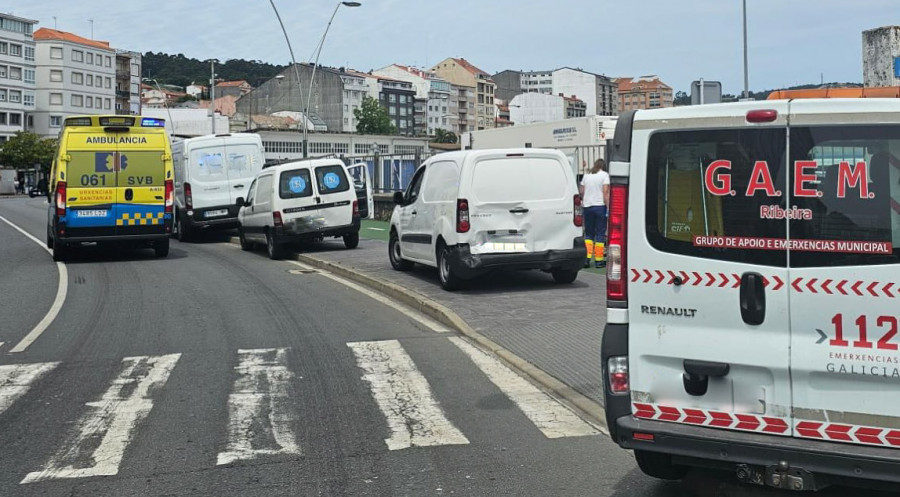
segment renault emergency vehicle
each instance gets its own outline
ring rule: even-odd
[[[900,99],[832,99],[749,102],[629,112],[619,117],[610,161],[611,189],[608,244],[607,321],[602,346],[605,407],[610,435],[620,446],[633,450],[641,470],[654,477],[677,480],[692,466],[732,470],[741,481],[793,490],[814,490],[836,483],[866,485],[900,484],[900,130]]]
[[[165,130],[165,120],[138,116],[94,115],[69,117],[65,119],[51,173],[51,194],[47,228],[47,247],[53,249],[53,260],[63,260],[71,247],[86,242],[128,241],[151,246],[158,258],[168,256],[172,219],[174,178],[170,145]]]

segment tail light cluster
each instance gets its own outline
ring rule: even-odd
[[[359,204],[358,200],[354,200],[352,203],[352,217],[359,217]]]
[[[184,183],[184,193],[185,209],[189,210],[193,209],[192,200],[192,194],[191,185],[188,183]]]
[[[66,200],[67,186],[65,181],[58,181],[56,189],[56,215],[61,216],[66,216]]]
[[[574,209],[573,222],[576,227],[583,227],[583,210],[582,199],[579,194],[575,194],[573,201]]]
[[[622,301],[627,300],[626,253],[627,213],[628,189],[627,185],[613,184],[610,189],[609,224],[609,230],[607,248],[607,300]]]
[[[607,364],[607,369],[610,391],[614,394],[622,394],[627,392],[629,387],[629,382],[628,361],[627,356],[615,356],[609,358]]]
[[[282,216],[280,211],[273,211],[273,223],[275,227],[283,227],[283,221]]]
[[[165,180],[165,213],[170,214],[173,212],[174,200],[174,185],[173,180]]]
[[[469,205],[467,199],[458,199],[457,202],[456,231],[459,233],[467,233],[470,229]]]

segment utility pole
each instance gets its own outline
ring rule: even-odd
[[[211,133],[211,134],[215,134],[215,89],[215,74],[214,69],[215,59],[210,61],[211,63],[210,94]]]

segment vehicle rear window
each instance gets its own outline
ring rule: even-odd
[[[279,180],[279,194],[280,198],[284,199],[308,197],[312,195],[312,185],[309,169],[294,169],[281,172]]]
[[[796,267],[897,264],[900,259],[900,157],[900,125],[850,126],[792,127],[790,154],[794,173],[791,204],[807,214],[790,222],[791,239],[805,240],[803,250],[792,248],[790,265]]]
[[[132,187],[137,186],[163,186],[165,182],[165,163],[162,159],[164,150],[146,151],[130,151],[119,152],[118,156],[120,170],[118,180],[118,186]]]
[[[82,151],[70,151],[69,154],[71,158],[66,167],[67,180],[70,187],[78,188],[116,187],[116,168],[117,156],[114,150],[109,151],[90,152]]]
[[[565,197],[570,177],[564,169],[567,165],[551,158],[511,157],[483,160],[476,163],[473,174],[472,183],[474,195],[480,202],[508,202],[558,200]]]
[[[190,157],[190,165],[192,176],[195,180],[212,181],[225,179],[224,161],[222,147],[210,147],[208,148],[200,148],[192,150]]]
[[[315,168],[315,172],[319,194],[329,194],[343,192],[349,190],[350,186],[343,166],[336,165],[331,166],[321,166]]]
[[[661,251],[712,259],[778,266],[786,266],[785,240],[787,220],[760,217],[761,209],[785,200],[769,198],[765,192],[755,189],[748,197],[747,190],[752,178],[759,178],[763,173],[757,169],[762,161],[775,190],[784,190],[785,183],[784,168],[786,148],[786,130],[782,128],[760,129],[698,130],[655,133],[650,139],[647,160],[646,203],[646,234],[651,245]],[[742,243],[770,243],[769,249],[752,249]],[[714,193],[706,185],[707,175],[712,182]]]

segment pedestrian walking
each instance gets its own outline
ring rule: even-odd
[[[597,268],[605,267],[606,263],[604,252],[607,228],[607,208],[609,200],[610,176],[605,170],[606,166],[603,158],[596,160],[589,173],[584,175],[580,184],[579,191],[582,196],[582,203],[584,211],[585,243],[587,252],[587,256],[584,267],[590,267],[592,261]]]
[[[14,179],[14,190],[16,194],[20,194],[21,193],[20,188],[20,182],[17,176]]]

